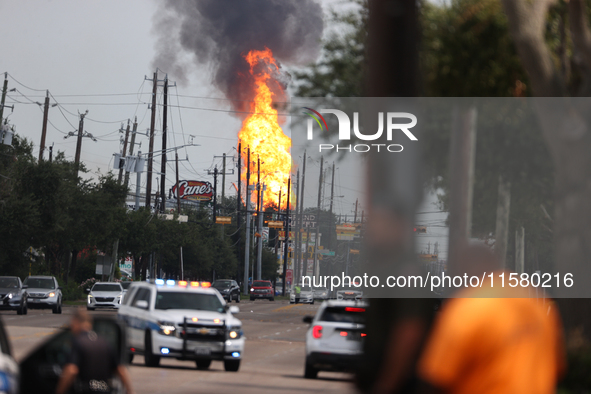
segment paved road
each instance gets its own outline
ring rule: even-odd
[[[209,371],[196,371],[194,363],[189,361],[162,360],[160,368],[148,368],[143,365],[143,357],[137,355],[129,369],[137,393],[189,393],[206,392],[229,393],[240,392],[241,394],[256,393],[354,393],[349,374],[321,372],[316,380],[303,379],[304,353],[304,341],[307,325],[302,322],[302,317],[308,314],[313,315],[319,305],[291,305],[286,301],[278,301],[272,302],[259,300],[254,302],[247,301],[237,304],[240,308],[238,316],[242,321],[246,339],[246,346],[242,363],[238,373],[225,372],[221,362],[214,361]],[[63,307],[64,315],[54,315],[49,311],[31,311],[25,316],[17,316],[15,312],[0,312],[2,318],[9,334],[17,361],[21,359],[38,344],[67,323],[70,314],[75,310],[71,307]],[[115,317],[115,312],[92,312],[106,314]]]

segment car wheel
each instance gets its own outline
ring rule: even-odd
[[[150,331],[147,331],[145,335],[144,353],[145,365],[149,367],[157,367],[160,362],[160,356],[154,355],[153,353],[151,335]]]
[[[133,361],[134,357],[134,353],[130,352],[129,351],[128,362],[131,365]]]
[[[27,303],[25,303],[24,308],[23,314],[26,315],[28,314],[28,307]]]
[[[319,371],[316,369],[312,367],[306,362],[305,366],[304,377],[307,379],[316,379]]]
[[[200,359],[196,360],[196,365],[198,370],[205,370],[209,369],[210,365],[211,365],[212,361],[211,359]]]
[[[87,307],[87,310],[90,311],[94,311],[95,309],[96,308]]]
[[[236,301],[238,303],[240,303],[241,298],[240,294],[237,294]]]
[[[60,309],[60,305],[58,304],[57,304],[53,307],[52,308],[52,312],[53,314],[57,314],[61,313]]]
[[[273,297],[268,300],[273,301],[274,301],[274,297]]]
[[[250,297],[250,301],[253,301],[256,300],[252,297]]]
[[[25,309],[26,307],[24,303],[17,309],[17,315],[21,315],[25,314]]]
[[[314,300],[312,300],[311,304],[313,305],[314,304]]]
[[[225,371],[233,372],[237,372],[239,370],[240,364],[240,360],[224,360],[224,365]]]

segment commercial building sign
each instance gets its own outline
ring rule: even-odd
[[[175,199],[179,193],[181,199],[193,200],[194,201],[211,201],[213,197],[213,187],[209,182],[205,181],[195,181],[183,180],[178,182],[178,188],[176,184],[172,188],[172,193]]]

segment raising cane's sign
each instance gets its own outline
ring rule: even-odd
[[[198,181],[191,181],[183,180],[178,182],[178,189],[176,184],[172,189],[173,195],[176,199],[177,195],[178,190],[181,199],[185,199],[199,201],[210,201],[213,196],[213,189],[212,185],[208,182]]]

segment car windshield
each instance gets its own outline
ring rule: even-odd
[[[364,314],[365,308],[353,307],[327,307],[324,311],[322,315],[320,320],[328,322],[343,322],[360,324],[364,324]]]
[[[309,286],[301,286],[300,290],[303,291],[312,291],[312,288]]]
[[[253,287],[271,287],[271,286],[270,282],[264,281],[254,281],[253,283]]]
[[[217,296],[210,294],[204,294],[192,292],[170,292],[158,292],[156,299],[155,309],[163,310],[174,309],[184,309],[199,310],[219,312],[223,312],[224,308]]]
[[[123,289],[127,290],[130,287],[131,283],[132,282],[122,282],[120,283],[123,288]]]
[[[316,292],[321,292],[319,293],[326,292],[329,290],[327,288],[314,288],[315,293]]]
[[[55,289],[55,284],[53,280],[54,279],[44,278],[27,278],[24,283],[26,285],[31,289],[31,288],[48,289]]]
[[[228,288],[231,286],[232,282],[228,280],[229,281],[216,281],[213,283],[213,287],[216,288],[221,288],[223,289]]]
[[[18,288],[18,280],[15,278],[0,278],[0,288]]]
[[[121,288],[120,285],[116,284],[95,284],[92,289],[93,292],[121,292]]]

